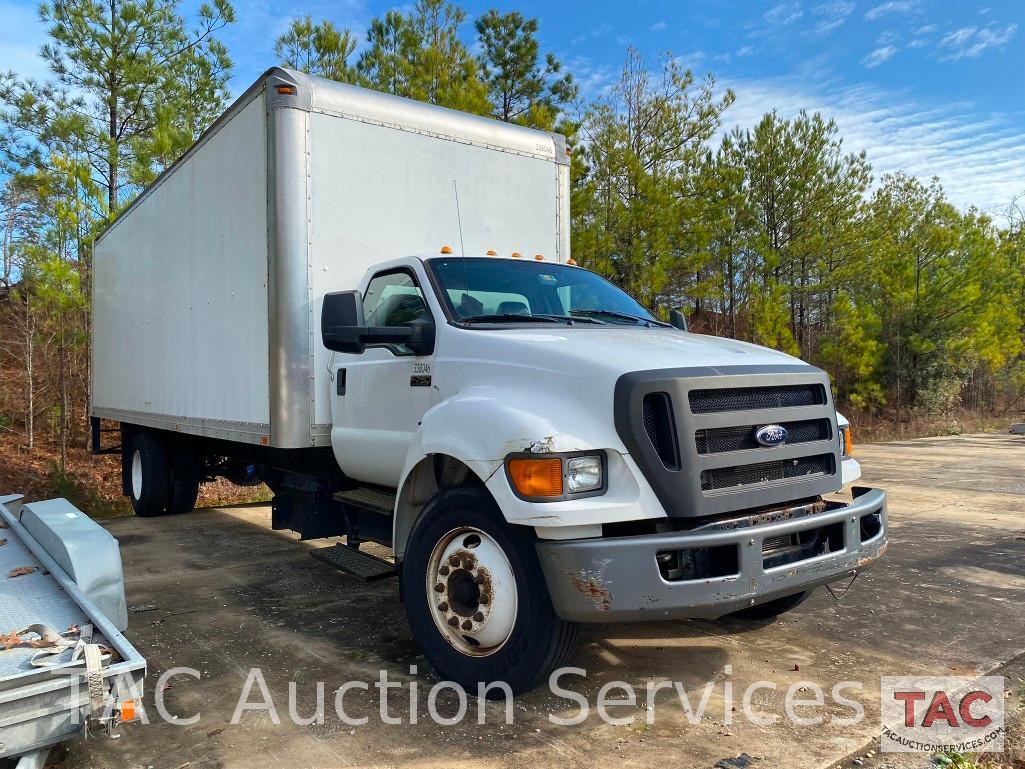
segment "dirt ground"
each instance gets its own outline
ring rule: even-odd
[[[782,620],[760,626],[729,619],[587,627],[571,664],[587,672],[562,678],[563,687],[584,696],[591,715],[576,726],[558,726],[549,718],[579,715],[578,703],[545,687],[516,700],[509,725],[498,702],[485,706],[486,725],[477,724],[477,701],[469,700],[470,715],[452,727],[435,724],[428,716],[427,693],[435,682],[410,637],[394,579],[364,584],[309,557],[309,550],[332,542],[297,543],[292,535],[271,531],[268,506],[201,510],[185,516],[150,520],[122,518],[103,522],[120,539],[131,612],[128,637],[149,661],[147,711],[155,716],[153,698],[159,675],[176,666],[194,667],[201,677],[175,676],[161,694],[178,723],[132,724],[119,740],[72,743],[59,765],[63,769],[149,767],[174,769],[208,767],[569,767],[734,767],[927,766],[929,756],[879,757],[879,676],[1007,674],[1009,710],[1019,703],[1025,630],[1025,438],[990,434],[915,440],[858,447],[867,483],[888,489],[891,547],[882,562],[859,578],[839,601],[824,589]],[[739,716],[741,691],[762,680],[776,683],[777,691],[762,689],[753,701],[760,712],[782,714],[786,687],[826,691],[825,724],[761,726]],[[274,724],[267,710],[242,712],[238,724],[231,723],[251,669],[259,667],[281,724]],[[613,680],[634,686],[639,702],[609,705],[609,716],[634,720],[628,725],[609,725],[595,712],[600,688]],[[695,708],[707,684],[711,692],[704,717],[691,722],[673,689],[661,689],[648,710],[645,685],[679,681]],[[316,682],[325,682],[325,723],[298,726],[289,718],[289,682],[295,682],[299,717],[316,711]],[[828,721],[852,714],[829,696],[833,686],[847,680],[861,683],[846,695],[864,706],[865,718],[853,725]],[[389,690],[389,713],[404,723],[383,724],[375,684],[382,668],[400,687]],[[349,687],[343,701],[349,718],[369,717],[365,725],[346,725],[334,711],[335,692],[348,682],[366,682],[370,691]],[[436,700],[441,715],[453,715],[459,703],[454,693],[445,689]],[[417,704],[418,722],[410,723],[410,702]],[[623,690],[612,690],[609,699],[625,699]],[[263,699],[255,686],[246,701]],[[198,712],[198,723],[182,723]]]

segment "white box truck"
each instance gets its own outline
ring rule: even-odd
[[[827,374],[791,356],[737,341],[688,333],[679,313],[669,325],[613,285],[575,264],[569,254],[569,151],[563,137],[272,68],[110,226],[94,246],[92,418],[95,450],[122,452],[124,489],[140,516],[187,512],[194,506],[199,483],[217,476],[272,488],[272,523],[308,538],[346,536],[336,557],[349,571],[381,566],[358,547],[367,540],[391,547],[412,632],[436,672],[469,688],[501,681],[514,693],[534,686],[571,654],[580,623],[719,616],[771,617],[794,607],[817,586],[857,573],[881,555],[886,545],[885,492],[857,487],[845,502],[830,496],[861,475],[849,449],[849,428],[834,410]],[[120,448],[101,446],[101,423],[121,432]]]

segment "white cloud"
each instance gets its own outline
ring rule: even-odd
[[[835,80],[815,80],[803,77],[772,79],[727,79],[720,85],[734,89],[738,98],[724,116],[723,135],[734,127],[752,128],[765,113],[776,109],[782,118],[794,117],[802,108],[836,120],[845,152],[866,150],[877,183],[883,174],[901,170],[926,182],[933,176],[939,177],[951,201],[960,208],[973,204],[992,212],[1002,211],[1013,197],[1025,188],[1025,133],[1002,115],[980,113],[972,103],[956,103],[935,107],[918,104],[905,93],[885,90],[873,84],[846,86]]]
[[[962,58],[974,58],[979,56],[988,49],[1001,47],[1015,37],[1019,26],[1013,23],[1005,27],[999,27],[989,26],[979,29],[973,26],[964,27],[948,34],[942,38],[939,44],[941,48],[949,49],[950,53],[942,58],[946,60],[958,60]]]
[[[897,51],[896,45],[886,45],[875,49],[861,59],[861,63],[868,68],[873,68],[878,66],[892,58]]]
[[[763,14],[764,20],[770,24],[775,25],[788,25],[800,19],[803,15],[803,11],[798,2],[783,2],[771,8]]]
[[[736,57],[741,58],[753,55],[755,53],[755,49],[753,45],[745,45],[736,51]]]
[[[666,30],[668,28],[668,24],[664,21],[659,21],[651,25],[650,30],[654,32]]]
[[[889,14],[894,14],[907,13],[915,10],[918,4],[915,0],[890,0],[870,8],[863,16],[869,20],[874,20]]]
[[[816,34],[823,34],[831,31],[843,25],[854,9],[854,3],[847,0],[832,0],[816,6],[812,8],[812,13],[820,19],[815,23],[813,30]]]
[[[970,40],[977,30],[974,26],[961,28],[944,36],[940,44],[945,47],[961,47]]]

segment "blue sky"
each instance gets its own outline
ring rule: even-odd
[[[654,62],[667,50],[700,75],[710,73],[737,92],[737,101],[726,114],[726,126],[750,126],[768,109],[789,116],[804,108],[836,118],[849,150],[866,150],[877,175],[900,168],[924,179],[938,175],[955,204],[997,212],[1025,188],[1025,8],[1023,0],[984,0],[978,3],[931,0],[784,0],[778,3],[749,0],[586,2],[579,0],[466,0],[461,4],[472,17],[491,7],[522,12],[539,19],[542,45],[556,53],[579,80],[587,97],[601,94],[615,78],[627,46],[634,45]],[[294,16],[306,13],[326,17],[363,35],[369,20],[396,4],[371,0],[292,2],[263,0],[235,3],[239,22],[223,35],[237,64],[233,88],[237,93],[273,62],[272,42]],[[0,68],[33,75],[45,74],[37,54],[45,32],[36,17],[36,3],[0,0]]]

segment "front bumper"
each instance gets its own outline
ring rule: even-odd
[[[563,541],[542,541],[536,545],[556,613],[564,619],[582,622],[638,621],[696,617],[713,618],[853,575],[879,558],[887,548],[886,492],[876,489],[856,489],[853,502],[824,512],[749,527],[709,532],[681,532]],[[655,558],[657,553],[720,547],[737,546],[737,572],[728,576],[666,581]],[[842,548],[780,566],[766,567],[763,541],[787,535],[829,528],[836,533],[842,528]],[[870,537],[865,537],[861,519],[878,515]]]

